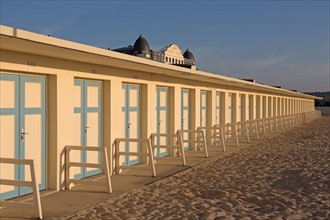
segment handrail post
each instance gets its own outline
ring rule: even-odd
[[[266,130],[265,119],[262,119],[262,124],[263,128],[264,136],[266,136]]]
[[[238,125],[234,124],[233,125],[235,138],[236,140],[237,147],[239,147],[239,143],[238,136],[237,127],[236,126]]]
[[[115,173],[118,174],[119,174],[119,143],[121,143],[117,140],[115,140]]]
[[[70,150],[67,148],[65,148],[65,189],[70,189],[70,185],[69,181],[70,175],[69,171],[70,169],[69,170],[70,165],[69,162],[70,164],[70,159],[69,154]]]
[[[226,151],[225,142],[224,131],[222,130],[224,130],[222,126],[220,126],[220,130],[222,143],[224,153]]]
[[[148,140],[147,144],[149,153],[150,161],[151,159],[151,164],[152,176],[155,177],[156,175],[156,173],[154,161],[154,155],[153,155],[154,153],[152,147],[150,143],[150,140]]]
[[[257,138],[259,141],[259,131],[258,128],[259,130],[258,124],[255,120],[254,122],[256,133]]]
[[[110,176],[108,164],[109,164],[108,161],[107,154],[107,150],[104,146],[103,151],[103,163],[105,175],[107,186],[107,191],[110,193],[112,193],[112,185],[110,180]]]
[[[110,156],[109,161],[110,171],[110,175],[113,175],[114,173],[114,163],[113,165],[114,161],[114,154],[115,148],[114,150],[115,146],[115,142],[113,142],[110,148]]]
[[[249,142],[250,144],[249,133],[249,132],[247,124],[249,123],[245,122],[245,130],[248,144]]]
[[[37,181],[36,180],[36,176],[35,171],[34,162],[33,159],[29,165],[30,165],[31,178],[32,180],[34,199],[35,204],[37,204],[36,208],[35,206],[35,211],[37,215],[40,219],[43,219],[42,212],[40,196],[40,194]]]
[[[153,155],[153,157],[156,157],[157,155],[157,153],[155,149],[155,136],[151,134],[150,137],[151,144]]]
[[[200,131],[202,135],[202,139],[204,146],[205,153],[205,157],[208,158],[208,151],[207,147],[206,138],[204,130],[201,129]]]
[[[183,166],[186,166],[186,162],[184,149],[183,142],[183,137],[180,135],[177,136],[180,146],[181,144],[181,150],[182,158]]]

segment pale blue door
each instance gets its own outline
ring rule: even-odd
[[[92,81],[76,79],[74,83],[76,88],[80,89],[79,90],[80,105],[74,107],[74,112],[79,118],[80,123],[79,127],[80,139],[80,145],[83,146],[102,147],[102,82],[96,81]],[[80,160],[81,162],[94,163],[98,163],[101,161],[101,157],[100,153],[94,152],[81,151]],[[74,177],[78,179],[87,177],[101,173],[100,169],[91,168],[87,168],[83,167],[80,173],[76,174]]]
[[[207,92],[205,91],[201,91],[200,96],[200,127],[207,127]]]
[[[7,74],[0,74],[0,157],[6,158],[29,159],[33,159],[35,163],[36,177],[41,191],[46,188],[46,146],[45,93],[45,87],[46,81],[45,77]],[[7,179],[25,180],[29,182],[31,176],[29,168],[22,165],[13,165],[1,164],[0,173],[0,178]],[[0,199],[6,199],[27,194],[32,192],[32,188],[28,187],[23,187],[1,186]]]
[[[243,101],[242,94],[239,94],[238,99],[239,97],[238,104],[238,109],[239,113],[238,116],[238,120],[236,121],[240,122],[242,121],[243,115]]]
[[[189,130],[190,128],[190,93],[189,89],[182,89],[181,92],[181,129],[184,130]],[[183,139],[186,140],[190,139],[190,134],[188,133],[183,133]],[[183,146],[185,150],[189,149],[189,148],[188,144],[187,146]]]
[[[221,107],[220,109],[221,101],[221,94],[220,92],[216,92],[215,109],[215,114],[216,112],[215,119],[215,123],[216,125],[220,125],[221,117]]]
[[[253,120],[253,108],[251,107],[253,103],[253,97],[252,95],[248,95],[248,107],[247,105],[248,113],[248,120]]]
[[[140,85],[130,84],[123,84],[123,88],[125,91],[125,103],[122,109],[125,115],[125,138],[140,138],[140,133],[141,135],[140,128]],[[140,152],[141,147],[139,143],[129,143],[127,142],[125,146],[125,152]],[[124,159],[123,165],[134,165],[140,163],[140,157],[136,156],[125,156],[125,161]]]
[[[158,87],[156,88],[157,92],[157,105],[156,109],[157,113],[157,133],[168,133],[168,105],[168,88],[164,87]],[[164,137],[159,137],[158,135],[157,140],[157,144],[160,145],[164,145],[168,144],[168,138]],[[167,149],[163,149],[157,148],[157,156],[164,156],[168,155],[168,151]]]

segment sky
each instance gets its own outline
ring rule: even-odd
[[[195,56],[197,68],[203,71],[244,79],[255,79],[257,82],[297,90],[301,92],[330,91],[329,54],[330,29],[329,20],[330,0],[279,0],[251,1],[247,0],[215,1],[170,1],[108,1],[104,0],[84,1],[71,1],[59,0],[55,1],[27,0],[23,1],[11,0],[0,0],[0,24],[94,46],[113,49],[133,44],[141,33],[147,39],[151,48],[157,50],[173,43],[179,45],[183,52],[188,48]]]

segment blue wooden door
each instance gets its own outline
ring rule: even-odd
[[[253,120],[253,97],[252,95],[248,95],[248,107],[247,105],[248,113],[248,120]]]
[[[243,115],[243,101],[242,94],[239,94],[238,97],[238,112],[239,110],[238,114],[238,118],[237,120],[238,122],[242,121]]]
[[[74,83],[78,91],[77,97],[75,98],[80,99],[79,104],[74,106],[74,112],[78,120],[79,126],[80,146],[87,146],[102,147],[102,82],[96,81],[92,81],[76,79]],[[101,161],[101,157],[100,153],[96,152],[91,152],[81,151],[80,156],[80,161],[90,163],[98,163]],[[86,168],[82,167],[84,168],[80,168],[80,172],[73,177],[78,179],[87,177],[101,173],[100,169],[90,168]]]
[[[35,162],[36,177],[39,185],[39,189],[42,190],[46,188],[46,123],[45,116],[46,112],[45,105],[45,87],[46,81],[45,77],[35,76],[0,74],[0,157],[6,158],[29,159],[33,159]],[[0,173],[0,178],[7,179],[12,179],[30,181],[31,177],[29,168],[22,165],[13,165],[1,164]],[[0,199],[6,199],[27,194],[32,192],[32,188],[28,187],[18,187],[6,186],[0,185]]]
[[[168,133],[168,105],[168,88],[164,87],[158,87],[156,88],[157,92],[157,105],[156,109],[157,113],[157,133]],[[157,144],[164,145],[168,144],[168,138],[164,137],[157,137]],[[164,156],[168,155],[168,149],[161,149],[157,148],[157,156]]]
[[[123,88],[125,91],[125,103],[122,109],[125,115],[125,138],[140,138],[140,85],[130,84],[123,84]],[[140,157],[136,156],[125,156],[125,160],[123,161],[123,165],[134,165],[140,163]],[[126,143],[125,148],[125,152],[140,152],[141,147],[139,143]]]
[[[200,127],[207,127],[207,92],[205,91],[201,91],[200,96]]]
[[[215,123],[216,125],[220,125],[221,117],[221,94],[220,92],[216,92],[215,108]]]
[[[232,93],[228,93],[228,100],[229,98],[228,105],[228,109],[227,114],[226,123],[230,123],[234,122],[233,106],[232,105],[233,98]]]
[[[189,130],[190,128],[190,93],[189,89],[182,89],[181,92],[181,129],[184,130]],[[190,139],[190,137],[189,133],[183,133],[183,139],[188,140],[186,139]],[[188,146],[184,146],[184,148],[185,150],[189,149],[189,146],[187,145]]]

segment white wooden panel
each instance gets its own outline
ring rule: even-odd
[[[71,130],[71,134],[73,137],[73,145],[81,146],[82,145],[81,140],[81,130],[82,132],[81,125],[81,114],[79,113],[75,113],[72,118],[73,128],[72,132]],[[73,162],[81,162],[81,151],[73,150],[70,153],[70,161]],[[70,178],[74,178],[74,175],[81,173],[81,168],[77,167],[71,167],[70,170]]]
[[[16,134],[15,125],[15,116],[13,115],[0,115],[0,157],[7,158],[15,158],[15,132]],[[8,164],[0,164],[0,178],[14,180],[15,178],[15,169],[14,165]],[[0,185],[0,193],[2,193],[14,190],[13,186]]]
[[[257,96],[254,96],[254,119],[256,119],[257,118],[258,104],[257,105],[258,100]]]
[[[34,159],[35,161],[35,165],[36,175],[38,183],[41,183],[42,169],[42,119],[40,114],[34,114],[30,115],[25,115],[25,132],[29,133],[25,136],[25,159]],[[31,180],[31,176],[29,170],[25,170],[25,180]]]
[[[15,94],[15,82],[13,81],[1,80],[0,83],[0,108],[15,108],[15,96],[17,96],[17,94]]]
[[[91,112],[87,113],[87,124],[88,128],[87,129],[87,146],[97,146],[99,145],[98,141],[99,133],[99,113],[97,112]]]
[[[216,106],[220,106],[220,97],[221,97],[219,92],[218,94],[217,92],[216,97]]]
[[[73,90],[74,100],[74,107],[81,107],[81,86],[75,85]]]
[[[158,94],[160,94],[159,97],[160,95],[159,99],[160,97],[160,106],[164,106],[162,107],[167,106],[166,100],[167,102],[166,96],[166,92],[164,91],[162,91]]]
[[[130,107],[137,107],[138,105],[138,96],[139,98],[138,90],[132,89],[128,90],[130,91],[130,98],[129,103],[130,101]]]
[[[118,129],[121,131],[119,135],[118,133],[118,137],[125,137],[125,130],[127,126],[125,123],[125,111],[121,111],[120,115],[118,116],[117,121],[123,123],[121,124],[125,124],[124,126],[120,126],[121,129]],[[125,144],[126,143],[122,142],[119,147],[119,151],[124,152],[125,150]],[[120,156],[119,159],[119,164],[121,164],[125,163],[125,156]],[[116,130],[119,130],[117,129],[119,128],[115,127]],[[123,92],[123,98],[124,96],[125,92],[124,94]],[[122,99],[125,100],[125,98]]]
[[[206,93],[203,92],[201,96],[201,104],[202,106],[206,106]]]
[[[189,128],[189,114],[188,110],[184,110],[183,113],[183,120],[184,118],[183,124],[183,128],[184,130],[188,130]],[[188,133],[184,133],[184,139],[189,139],[189,135]]]
[[[166,123],[167,118],[166,111],[160,111],[160,122],[161,120],[160,127],[160,133],[167,133],[166,124]],[[163,145],[167,144],[166,137],[160,137],[160,144]],[[161,148],[160,151],[160,153],[165,152],[168,150]]]
[[[37,82],[25,82],[25,108],[41,108],[42,98],[41,93],[42,87],[41,83]]]
[[[167,123],[166,124],[167,120],[167,112],[165,111],[160,111],[160,122],[161,120],[160,125],[160,133],[167,133],[166,125]]]
[[[242,94],[239,94],[238,99],[238,112],[239,110],[238,115],[238,120],[236,121],[240,121],[238,122],[242,121],[242,109],[243,111],[242,106]]]
[[[204,127],[206,126],[206,121],[207,113],[206,109],[203,109],[201,113],[202,113],[202,117],[201,120],[202,118],[201,122],[201,126]]]
[[[90,86],[88,86],[87,89],[87,107],[99,107],[99,102],[98,104],[99,96],[98,87]]]
[[[121,142],[119,146],[119,151],[122,152],[126,152],[125,147],[126,143],[125,142]],[[120,156],[119,159],[119,164],[125,164],[125,156]]]
[[[232,95],[230,92],[228,95],[228,103],[227,110],[228,108],[226,118],[226,123],[227,123],[231,122],[232,118]]]
[[[220,119],[221,121],[220,117],[221,109],[220,107],[221,103],[220,98],[221,100],[221,96],[220,92],[218,92],[216,93],[215,108],[216,108],[215,111],[215,124],[219,124],[218,125],[220,124]]]
[[[87,113],[87,126],[90,128],[87,128],[87,146],[93,146],[98,147],[99,143],[98,139],[99,133],[99,125],[98,118],[99,114],[98,112],[94,112],[92,113]],[[87,163],[98,163],[98,152],[90,152],[90,151],[86,153],[87,155]],[[91,168],[87,168],[87,171],[95,170],[97,169]]]
[[[130,123],[131,123],[129,131],[130,131],[130,138],[139,138],[138,133],[138,112],[130,112]],[[138,144],[136,143],[130,143],[130,152],[138,152]],[[130,160],[135,160],[139,157],[134,156],[130,156],[129,159]]]
[[[188,106],[189,104],[189,93],[183,93],[183,106]]]

